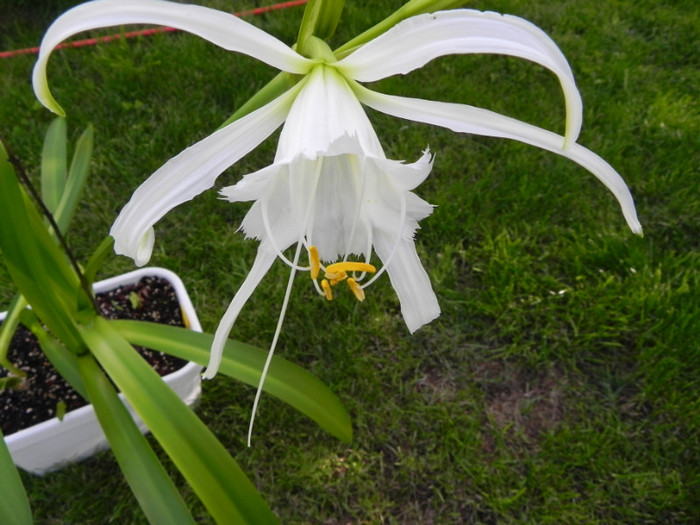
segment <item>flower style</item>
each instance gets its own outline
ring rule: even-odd
[[[614,194],[632,231],[641,233],[632,197],[624,181],[607,162],[576,142],[582,122],[582,104],[569,64],[554,42],[541,29],[518,17],[471,10],[455,10],[412,16],[338,60],[324,42],[314,38],[306,57],[257,28],[229,14],[204,7],[172,3],[161,0],[97,0],[76,7],[59,18],[46,33],[33,77],[35,92],[42,103],[57,113],[63,112],[47,89],[46,66],[51,51],[59,42],[76,33],[93,28],[138,23],[169,25],[196,34],[223,48],[252,56],[285,72],[302,76],[298,83],[266,105],[220,129],[168,161],[137,189],[110,229],[118,253],[130,256],[141,266],[149,260],[154,242],[153,225],[168,211],[214,185],[216,177],[284,124],[273,165],[243,177],[236,185],[223,189],[220,194],[231,202],[254,201],[241,226],[246,235],[261,241],[251,270],[219,324],[205,377],[213,377],[219,365],[223,345],[240,311],[276,259],[280,259],[292,269],[271,351],[276,344],[296,271],[307,271],[319,294],[330,299],[336,287],[346,285],[359,300],[364,300],[365,289],[385,270],[400,301],[402,314],[411,333],[440,314],[440,310],[428,277],[417,256],[413,236],[420,220],[431,214],[432,207],[412,192],[430,173],[433,159],[427,150],[413,165],[387,159],[361,104],[393,116],[443,127],[459,132],[517,140],[572,159],[602,181]],[[563,136],[491,111],[466,105],[387,95],[366,88],[360,84],[410,72],[441,56],[470,53],[496,53],[530,60],[554,72],[562,86],[566,107],[566,126]],[[373,251],[384,264],[378,271],[371,263]],[[296,248],[291,259],[283,253],[294,244]]]

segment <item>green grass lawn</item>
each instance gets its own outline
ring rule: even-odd
[[[585,105],[581,143],[613,164],[631,186],[646,237],[636,238],[627,228],[614,198],[593,176],[564,158],[510,141],[466,136],[370,112],[389,157],[414,161],[427,145],[437,154],[433,173],[417,192],[437,207],[417,234],[417,246],[444,311],[438,320],[409,336],[387,278],[372,285],[362,305],[345,292],[331,303],[319,299],[302,275],[297,281],[277,352],[315,373],[339,395],[352,415],[355,437],[350,445],[339,442],[279,401],[263,396],[251,449],[244,445],[254,390],[221,376],[206,383],[197,412],[234,455],[285,524],[639,523],[696,523],[700,516],[700,121],[698,110],[700,13],[692,1],[477,0],[468,7],[517,14],[539,25],[557,42],[572,65]],[[97,128],[92,178],[69,240],[82,259],[97,245],[134,189],[164,161],[210,133],[275,73],[272,69],[183,33],[55,52],[48,72],[54,95],[67,111],[73,140],[89,122]],[[213,190],[176,209],[158,224],[153,264],[179,272],[189,289],[205,329],[212,331],[251,265],[258,245],[235,232],[248,207],[222,202]],[[531,63],[497,56],[461,56],[441,59],[414,73],[376,83],[379,91],[480,105],[563,133],[563,100],[555,77]],[[41,479],[23,475],[38,523],[141,523],[145,521],[109,452]],[[53,116],[35,101],[29,82],[34,56],[0,60],[0,135],[35,173],[43,134]],[[231,336],[266,348],[271,340],[287,279],[287,267],[277,263],[242,313]],[[49,23],[75,0],[13,1],[0,14],[0,51],[36,45]],[[401,1],[347,1],[336,45],[392,12]],[[294,8],[250,20],[290,44],[294,41],[303,9]],[[270,163],[277,143],[273,137],[218,179],[218,188]],[[259,2],[211,0],[200,3],[230,11],[253,7]],[[0,309],[4,309],[14,291],[3,268],[0,272]],[[109,261],[104,276],[132,268],[134,263],[122,257]],[[205,524],[204,510],[181,481],[186,498]]]

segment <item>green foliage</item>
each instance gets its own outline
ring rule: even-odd
[[[308,372],[274,355],[265,383],[266,392],[284,401],[317,422],[320,426],[343,441],[348,442],[352,441],[352,429],[349,417],[345,409],[338,399],[327,392],[325,385]],[[213,336],[209,334],[198,333],[171,326],[129,321],[113,321],[112,326],[131,343],[163,351],[181,358],[206,366],[209,360],[208,348],[212,346]],[[257,387],[267,355],[266,351],[237,341],[229,340],[226,345],[219,373],[232,377],[249,385]]]
[[[215,520],[220,523],[232,520],[237,523],[278,523],[277,519],[235,460],[205,425],[137,352],[131,344],[92,308],[92,294],[85,276],[72,257],[62,235],[70,221],[66,219],[61,226],[54,220],[71,216],[87,177],[92,139],[91,128],[78,142],[76,157],[68,173],[65,119],[56,119],[49,128],[42,153],[41,196],[35,191],[20,162],[0,144],[0,207],[3,211],[3,222],[0,228],[0,250],[11,280],[19,292],[12,303],[2,339],[6,343],[20,320],[33,332],[46,356],[59,372],[93,407],[123,473],[147,519],[152,523],[195,523],[192,516],[174,483],[118,397],[113,384],[121,390]],[[347,413],[334,395],[318,380],[278,358],[270,384],[277,395],[281,393],[297,408],[347,440],[351,434]],[[3,441],[0,457],[5,493],[0,517],[9,524],[31,522],[26,497],[18,474]],[[251,382],[250,377],[261,373],[263,361],[237,355],[227,358],[227,368]],[[168,335],[188,341],[187,352],[196,353],[199,361],[206,362],[212,338],[193,339],[176,332]],[[87,275],[92,279],[112,242],[102,242],[87,264]],[[168,352],[169,346],[162,336],[156,347]],[[5,346],[0,353],[0,363],[8,363]],[[18,379],[11,377],[2,382],[3,390]],[[20,179],[29,187],[32,197],[28,196],[20,184]],[[139,322],[130,326],[138,336]],[[248,347],[248,351],[264,355],[263,351]],[[9,369],[17,375],[21,374],[11,363]]]
[[[492,139],[465,137],[371,113],[389,157],[414,160],[427,145],[437,154],[433,174],[417,191],[437,208],[417,234],[420,251],[444,311],[440,319],[410,337],[404,328],[391,287],[383,279],[368,289],[362,306],[350,298],[319,302],[304,279],[296,283],[277,353],[317,375],[339,395],[354,420],[354,441],[348,446],[324,434],[282,403],[262,397],[252,449],[243,448],[254,390],[222,376],[205,384],[198,414],[226,446],[285,523],[692,523],[700,512],[699,318],[700,219],[697,186],[700,145],[698,100],[698,8],[691,2],[583,2],[570,0],[474,1],[470,7],[519,15],[541,26],[560,46],[571,63],[586,106],[581,142],[608,160],[630,183],[646,233],[642,240],[628,233],[614,201],[591,175],[563,160],[525,146]],[[95,150],[92,182],[72,224],[71,241],[81,257],[92,252],[133,190],[164,161],[212,131],[275,74],[270,68],[222,51],[187,35],[176,34],[56,53],[48,75],[76,130],[92,122],[103,139]],[[212,331],[253,261],[256,245],[235,232],[247,208],[222,203],[212,190],[172,213],[160,223],[153,263],[175,269],[187,283],[206,329]],[[555,80],[533,65],[496,56],[444,58],[411,75],[384,80],[375,88],[391,93],[467,103],[493,109],[561,133],[564,107]],[[106,455],[38,480],[22,475],[38,522],[139,523],[144,521],[112,458]],[[27,82],[34,59],[20,56],[0,63],[0,129],[19,157],[37,167],[43,131],[51,117],[36,104]],[[243,312],[232,336],[264,348],[269,344],[287,276],[281,264],[272,270]],[[401,1],[348,1],[332,43],[339,45],[389,15]],[[11,9],[3,13],[2,49],[34,45],[49,22],[71,2],[39,18]],[[302,11],[293,9],[252,20],[288,43],[295,42]],[[274,138],[221,177],[221,187],[269,163],[274,155]],[[205,511],[192,493],[181,491],[194,517],[206,523]],[[108,261],[105,274],[132,267],[130,260]],[[14,291],[5,273],[0,291],[7,305]]]
[[[32,518],[31,511],[27,497],[18,472],[15,467],[1,432],[0,433],[0,470],[3,474],[0,478],[0,518],[2,522],[8,525],[28,525],[32,523]]]

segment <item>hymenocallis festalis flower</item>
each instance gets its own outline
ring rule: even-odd
[[[441,126],[454,131],[517,140],[572,159],[602,181],[613,192],[632,231],[642,233],[631,195],[622,178],[605,160],[576,142],[582,123],[582,103],[569,64],[555,43],[540,29],[519,17],[463,9],[421,14],[407,18],[361,46],[346,46],[337,55],[321,40],[311,35],[305,40],[302,55],[265,32],[229,14],[212,9],[157,0],[97,0],[76,7],[56,20],[44,37],[33,78],[36,95],[50,110],[63,113],[47,88],[46,67],[50,53],[59,42],[80,31],[107,26],[141,23],[167,25],[188,31],[229,50],[249,55],[283,71],[299,76],[300,81],[268,103],[225,126],[168,161],[136,190],[111,229],[116,252],[130,256],[141,266],[149,260],[154,242],[153,225],[168,211],[214,185],[216,178],[284,124],[273,165],[243,177],[237,184],[220,192],[230,202],[254,201],[241,226],[246,235],[260,240],[257,258],[219,325],[205,377],[214,377],[220,361],[223,345],[241,309],[277,258],[290,267],[290,276],[270,354],[275,349],[296,272],[307,272],[319,295],[330,300],[339,287],[364,300],[366,287],[386,271],[397,294],[408,329],[413,332],[439,315],[440,309],[428,277],[416,253],[413,237],[420,220],[431,214],[432,207],[412,192],[430,173],[433,159],[427,150],[413,165],[387,159],[362,105],[401,118]],[[528,59],[552,71],[560,82],[566,105],[566,124],[563,136],[494,112],[466,105],[387,95],[369,89],[360,84],[410,72],[441,56],[468,53],[495,53]],[[371,255],[376,254],[382,265],[376,267]],[[294,245],[290,258],[284,252]]]

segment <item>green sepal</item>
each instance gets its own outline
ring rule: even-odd
[[[26,308],[27,302],[21,294],[17,294],[12,301],[0,328],[0,365],[9,371],[14,375],[22,377],[26,375],[23,371],[13,365],[8,358],[8,354],[11,341],[19,322],[21,312]]]
[[[337,396],[320,380],[300,367],[275,355],[272,360],[264,383],[263,390],[290,405],[313,420],[328,432],[346,443],[352,441],[352,427],[349,414]],[[153,323],[125,320],[114,320],[108,322],[131,343],[155,349],[205,366],[208,362],[214,335],[195,332],[182,328]],[[232,340],[228,340],[225,346],[219,373],[227,375],[252,386],[257,386],[267,355],[266,351],[247,344]]]

